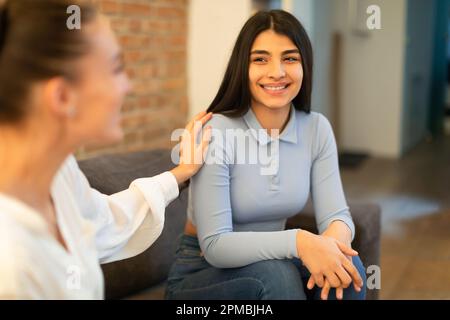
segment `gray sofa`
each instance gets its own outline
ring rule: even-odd
[[[173,260],[177,236],[182,233],[186,217],[187,189],[183,189],[180,193],[179,198],[172,202],[167,209],[165,226],[161,236],[149,249],[137,256],[129,259],[102,265],[105,278],[105,294],[107,299],[164,299],[164,283]],[[142,177],[152,176],[172,168],[169,150],[155,150],[149,151],[115,155],[109,155],[93,158],[79,162],[80,167],[87,177],[92,187],[106,194],[111,194],[127,188],[132,180]],[[354,242],[354,248],[358,251],[365,266],[372,265],[379,265],[380,235],[380,209],[377,205],[369,204],[361,204],[357,205],[350,202],[350,208],[356,227],[356,236]],[[296,216],[288,220],[287,228],[299,227],[316,232],[315,222],[313,212],[309,203],[304,210]],[[378,290],[368,290],[367,299],[376,299],[378,295]]]

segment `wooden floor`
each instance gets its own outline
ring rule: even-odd
[[[369,201],[378,203],[382,207],[381,284],[380,299],[450,299],[450,135],[435,141],[424,142],[399,160],[367,159],[358,169],[346,169],[341,171],[344,186],[348,200],[363,202]]]

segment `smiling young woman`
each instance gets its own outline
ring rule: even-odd
[[[269,128],[279,128],[280,133],[283,130],[289,116],[291,102],[299,93],[302,85],[303,75],[303,70],[300,52],[287,36],[278,34],[274,30],[270,29],[260,33],[256,38],[253,44],[250,55],[249,78],[251,97],[251,107],[262,127]],[[267,51],[270,47],[271,51]]]
[[[191,181],[187,221],[185,234],[181,235],[175,262],[170,271],[166,295],[170,299],[298,299],[314,298],[363,299],[365,295],[365,270],[356,252],[350,248],[355,233],[354,226],[344,195],[339,173],[336,145],[331,126],[324,116],[311,111],[312,69],[312,48],[305,30],[295,17],[284,11],[274,10],[257,13],[246,22],[237,39],[223,80],[217,94],[207,111],[215,112],[210,124],[221,137],[213,141],[206,158],[206,164]],[[300,212],[311,194],[314,206],[319,235],[298,229],[285,230],[286,219]],[[279,145],[270,155],[270,174],[262,174],[265,163],[235,163],[240,153],[250,150],[265,154],[275,142]],[[259,132],[250,136],[247,150],[239,149],[233,141],[222,141],[232,129],[238,139],[247,139],[246,132]],[[218,153],[223,155],[221,161],[209,161]]]

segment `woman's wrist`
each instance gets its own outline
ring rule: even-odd
[[[350,247],[351,245],[351,231],[349,227],[348,227],[346,223],[340,220],[334,220],[328,227],[322,234],[322,235],[331,237],[336,239],[341,242]]]
[[[297,252],[299,258],[302,259],[301,257],[303,252],[304,252],[303,248],[307,241],[307,237],[308,237],[310,233],[309,232],[305,230],[299,229],[297,232],[296,240]]]
[[[190,169],[185,166],[181,165],[178,165],[178,166],[174,168],[170,171],[175,177],[178,184],[179,185],[183,184],[184,183],[191,178],[194,174]]]

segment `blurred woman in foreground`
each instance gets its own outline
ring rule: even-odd
[[[80,147],[87,144],[108,144],[121,140],[123,133],[120,124],[120,112],[125,96],[130,90],[129,79],[125,73],[120,48],[107,20],[89,2],[69,0],[8,0],[0,6],[0,271],[0,298],[13,299],[100,299],[104,297],[104,284],[99,262],[105,263],[134,256],[148,248],[160,234],[163,228],[165,207],[179,194],[178,186],[197,172],[202,164],[193,164],[193,159],[203,154],[208,145],[207,130],[198,146],[193,139],[184,139],[183,143],[189,146],[181,156],[181,164],[172,170],[151,178],[144,178],[133,181],[128,189],[108,197],[91,188],[72,154]],[[75,3],[81,8],[82,20],[81,30],[70,30],[66,27],[68,7]],[[204,124],[211,116],[203,112],[194,119]],[[199,133],[191,121],[187,127],[193,138]]]

